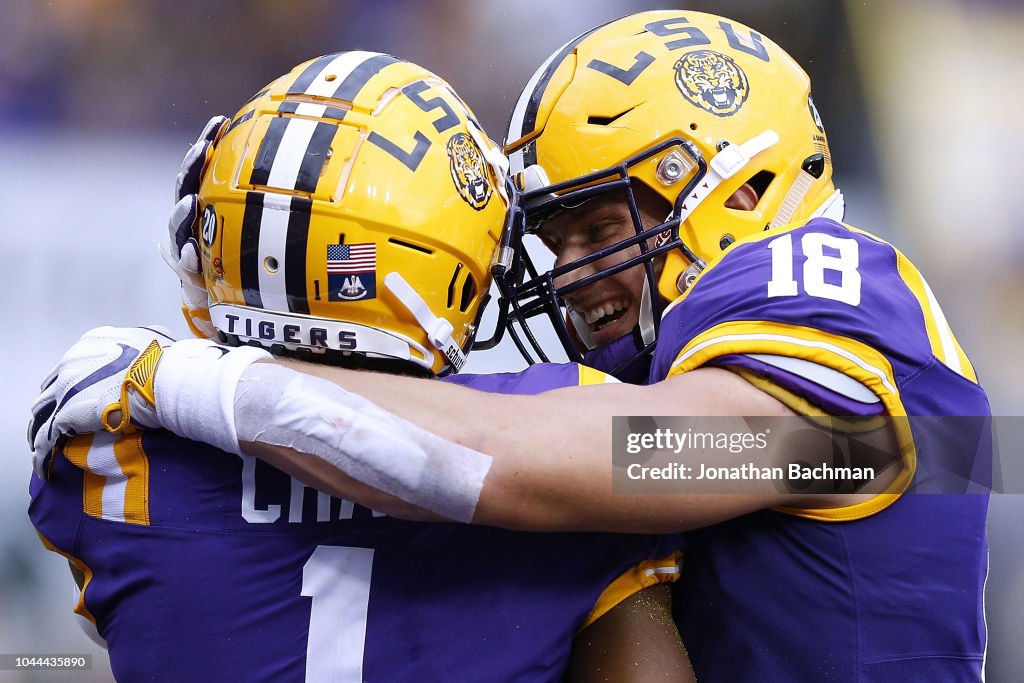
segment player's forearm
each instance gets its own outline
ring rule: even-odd
[[[235,430],[239,444],[261,444],[259,451],[249,448],[245,451],[268,460],[268,453],[274,458],[273,463],[309,484],[370,507],[380,506],[381,498],[367,493],[370,488],[455,521],[471,521],[491,458],[440,437],[386,411],[361,396],[322,379],[270,363],[255,363],[243,373],[233,397]]]
[[[239,445],[245,453],[262,459],[272,466],[316,489],[346,500],[357,501],[364,506],[393,517],[422,522],[437,522],[450,521],[446,518],[366,485],[348,476],[324,460],[283,447],[254,442],[245,442]]]
[[[492,394],[434,381],[278,361],[282,365],[315,375],[371,401],[399,419],[440,438],[451,447],[443,460],[448,482],[437,489],[445,496],[466,486],[468,480],[459,474],[460,468],[471,466],[474,453],[488,457],[488,473],[476,493],[463,491],[463,498],[479,497],[473,521],[510,528],[535,530],[616,529],[627,522],[596,512],[610,492],[611,470],[611,420],[601,406],[608,402],[590,394],[563,396],[561,392],[531,396]],[[634,387],[614,386],[630,394]],[[428,504],[422,499],[413,502]]]
[[[156,368],[155,390],[159,424],[179,435],[212,443],[232,452],[242,452],[239,444],[257,443],[270,448],[280,465],[308,483],[370,507],[382,505],[370,488],[449,519],[535,530],[675,531],[711,523],[779,502],[773,491],[766,496],[619,494],[612,491],[612,417],[623,413],[638,414],[720,415],[743,381],[722,370],[699,371],[681,385],[678,378],[645,388],[619,384],[566,388],[531,397],[490,394],[432,381],[274,361],[258,362],[267,355],[179,342],[168,349]],[[325,464],[311,480],[306,457],[313,457]],[[754,400],[747,414],[771,414]]]
[[[612,416],[624,414],[656,414],[665,408],[662,395],[651,388],[622,385],[576,387],[528,397],[487,394],[453,385],[401,377],[302,365],[294,367],[345,387],[451,444],[451,451],[442,461],[449,474],[433,473],[440,478],[451,475],[473,460],[470,454],[482,454],[491,460],[486,477],[477,493],[462,491],[463,499],[478,498],[473,517],[475,522],[526,530],[676,531],[706,525],[763,507],[766,503],[764,495],[669,496],[654,494],[624,494],[612,492]],[[452,495],[470,482],[460,476],[435,488],[442,495]],[[702,406],[688,405],[684,409],[713,413],[718,409],[715,392],[708,390]],[[727,384],[732,374],[718,370],[721,382]],[[416,498],[415,503],[430,506],[425,500]]]

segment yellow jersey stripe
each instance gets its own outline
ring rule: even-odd
[[[75,437],[64,446],[64,454],[67,460],[84,472],[83,485],[83,511],[87,514],[94,517],[102,517],[103,511],[103,495],[106,479],[90,470],[88,460],[93,441],[95,435],[91,434]]]
[[[920,282],[924,290],[932,324],[938,336],[941,354],[936,354],[946,365],[959,374],[963,375],[962,369],[955,339],[939,304],[927,282],[921,277]]]
[[[932,354],[951,369],[976,384],[977,378],[973,367],[957,341],[936,297],[921,273],[901,252],[893,247],[897,257],[897,269],[901,278],[914,296],[922,312]]]
[[[601,371],[581,364],[577,364],[578,370],[578,382],[580,386],[592,385],[608,383],[620,383],[616,378]]]
[[[733,371],[760,390],[768,394],[785,405],[798,414],[813,417],[826,417],[826,413],[803,398],[767,379],[760,376],[756,373],[744,368],[734,368]]]
[[[113,444],[118,440],[116,436],[107,432],[101,432],[94,435],[93,443],[88,455],[89,470],[104,477],[104,483],[102,493],[102,519],[125,522],[124,511],[125,492],[127,481],[117,460]]]
[[[856,365],[876,379],[892,394],[897,393],[891,367],[884,369],[865,361],[856,354],[831,341],[765,332],[767,328],[780,325],[767,322],[759,322],[757,330],[743,334],[719,334],[714,332],[733,323],[725,323],[695,337],[680,353],[673,363],[669,376],[685,371],[685,369],[676,370],[676,366],[691,369],[687,361],[709,347],[722,344],[752,342],[763,342],[779,344],[792,344],[810,349],[817,349],[839,356]],[[811,328],[802,328],[822,336],[826,334]],[[778,351],[763,351],[759,353],[777,353]],[[724,354],[715,352],[711,357]],[[818,363],[817,358],[809,359]],[[832,368],[833,364],[825,364]],[[887,360],[884,365],[889,366]]]
[[[880,352],[860,342],[812,328],[767,321],[731,321],[716,326],[695,337],[680,351],[669,373],[669,377],[700,367],[716,357],[734,354],[770,353],[802,358],[838,370],[859,381],[873,391],[883,402],[889,415],[905,416],[906,412],[900,399],[891,365]],[[837,508],[803,508],[783,506],[774,509],[784,513],[820,521],[847,521],[870,516],[891,505],[908,487],[916,470],[916,451],[908,420],[894,420],[893,425],[904,464],[903,470],[885,491],[864,502]],[[781,392],[768,392],[800,414],[813,415],[821,413],[808,410],[809,404],[785,401]]]
[[[897,268],[901,278],[914,296],[922,312],[932,354],[957,373],[963,374],[961,361],[955,340],[939,304],[932,291],[920,272],[897,250]]]
[[[978,383],[978,379],[972,363],[958,343],[956,343],[956,346],[961,366],[964,372],[962,374],[971,381],[976,384]]]
[[[45,548],[62,556],[68,560],[84,577],[82,584],[79,588],[77,598],[73,608],[73,612],[88,620],[94,626],[98,626],[95,618],[85,605],[85,593],[93,577],[93,571],[81,560],[57,548],[45,537],[37,531],[37,534]]]
[[[673,582],[679,578],[681,570],[680,565],[683,551],[677,551],[664,558],[641,561],[611,582],[600,595],[593,608],[584,620],[577,632],[578,634],[628,597],[642,590],[657,584]]]
[[[122,507],[122,522],[149,525],[148,502],[148,460],[142,448],[142,433],[136,433],[113,441],[113,452],[123,474],[124,480]]]
[[[83,493],[83,511],[93,517],[116,521],[146,525],[150,523],[148,505],[148,484],[149,474],[148,459],[142,448],[142,435],[138,433],[126,436],[100,432],[72,438],[64,448],[65,458],[84,472]]]

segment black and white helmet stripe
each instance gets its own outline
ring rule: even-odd
[[[250,306],[299,313],[309,313],[305,279],[306,269],[306,246],[311,210],[311,200],[301,197],[293,197],[270,193],[248,192],[241,236],[241,283],[246,304]]]
[[[310,199],[280,193],[275,190],[315,193],[323,164],[337,129],[336,125],[316,118],[343,119],[348,107],[290,100],[283,103],[277,112],[305,117],[281,116],[271,122],[253,162],[250,185],[267,189],[247,193],[241,240],[241,279],[246,305],[296,313],[309,313],[306,291],[306,245],[311,209]],[[388,65],[402,61],[389,55],[373,52],[353,51],[324,56],[312,63],[288,88],[288,95],[316,97],[351,103],[370,80]]]
[[[514,108],[510,120],[505,142],[510,144],[533,132],[536,125],[536,118],[541,101],[552,76],[568,55],[586,38],[603,27],[602,25],[585,32],[564,44],[546,59],[529,80]],[[536,153],[534,144],[527,144],[509,154],[510,171],[513,175],[536,163]]]

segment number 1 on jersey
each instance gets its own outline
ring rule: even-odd
[[[303,568],[301,595],[311,597],[312,601],[307,646],[306,681],[321,681],[335,683],[361,683],[363,679],[363,659],[371,575],[374,550],[366,548],[320,545],[316,548]]]
[[[856,306],[860,304],[862,279],[859,270],[859,245],[853,238],[840,238],[822,233],[807,232],[801,236],[801,247],[804,257],[802,268],[803,291],[810,296],[834,300]],[[788,233],[769,242],[767,246],[772,251],[771,278],[767,284],[767,294],[768,298],[797,296],[799,289],[794,273],[793,235]],[[826,281],[826,272],[838,273],[838,284]],[[825,248],[837,253],[825,254]]]

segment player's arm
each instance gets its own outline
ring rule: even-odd
[[[368,493],[371,489],[448,518],[526,530],[678,531],[703,526],[762,508],[783,504],[825,507],[839,502],[781,493],[771,486],[755,494],[707,494],[702,481],[671,495],[613,493],[612,488],[612,418],[617,415],[748,416],[785,416],[794,414],[781,403],[729,371],[711,368],[695,370],[647,387],[613,384],[565,388],[534,396],[494,395],[433,381],[268,360],[270,355],[252,348],[226,349],[204,341],[188,340],[148,351],[126,371],[129,378],[145,370],[130,386],[139,391],[120,391],[126,372],[114,373],[86,389],[72,390],[121,355],[125,340],[139,344],[132,336],[108,327],[102,334],[91,333],[70,350],[36,404],[30,432],[36,454],[48,452],[55,434],[110,428],[110,396],[121,394],[120,405],[137,399],[155,407],[152,425],[235,452],[262,444],[257,456],[275,452],[275,464],[293,473],[309,455],[326,463],[315,482],[322,490],[389,513],[403,514],[387,496]],[[747,454],[750,458],[791,458],[791,454],[760,451]]]
[[[484,394],[462,387],[409,378],[377,375],[318,366],[302,368],[335,385],[337,401],[372,400],[370,411],[383,410],[390,427],[378,425],[379,431],[401,433],[404,440],[393,445],[404,454],[398,458],[382,458],[376,451],[398,452],[384,442],[366,450],[369,458],[354,465],[377,468],[373,475],[387,478],[386,468],[416,460],[421,470],[414,490],[387,490],[406,500],[456,519],[523,530],[593,530],[639,532],[671,532],[701,527],[769,506],[826,507],[846,505],[872,497],[875,493],[806,495],[783,492],[768,482],[755,493],[734,493],[736,487],[724,481],[716,493],[711,481],[678,482],[680,493],[668,494],[612,492],[612,418],[618,415],[746,416],[795,417],[789,408],[729,370],[704,367],[649,386],[610,384],[569,387],[533,396]],[[738,465],[743,460],[780,465],[797,457],[810,462],[832,460],[831,441],[826,452],[785,453],[786,440],[772,440],[773,448],[732,454]],[[313,406],[318,400],[311,396],[322,389],[312,388],[299,399]],[[887,433],[880,435],[883,447],[896,449]],[[379,489],[383,488],[349,469],[349,473]],[[338,488],[332,493],[348,496],[347,489]],[[235,403],[240,421],[243,405]],[[395,470],[391,478],[400,478],[403,472]],[[404,438],[417,445],[409,448]],[[251,406],[258,401],[242,400]]]
[[[771,490],[747,494],[705,494],[695,481],[691,494],[612,493],[612,417],[624,414],[706,416],[720,415],[793,416],[787,407],[727,370],[705,368],[649,386],[613,384],[563,388],[535,396],[485,394],[460,387],[401,377],[382,376],[313,365],[302,369],[369,399],[391,413],[437,435],[451,446],[436,469],[451,470],[449,485],[436,488],[449,491],[472,484],[458,473],[480,468],[479,458],[488,459],[488,472],[478,492],[466,491],[467,497],[478,496],[473,522],[527,530],[601,530],[643,532],[672,532],[704,526],[766,507],[800,504],[800,497]]]
[[[331,492],[345,491],[349,500],[357,501],[361,504],[394,517],[418,522],[440,522],[449,521],[447,517],[407,502],[396,496],[382,492],[346,474],[323,459],[282,446],[273,446],[257,442],[249,442],[244,445],[244,453],[261,459],[277,469],[320,491]]]
[[[568,679],[571,683],[603,683],[608,681],[635,682],[660,681],[686,683],[697,680],[671,614],[671,590],[669,584],[659,584],[635,593],[579,633],[573,642]]]

